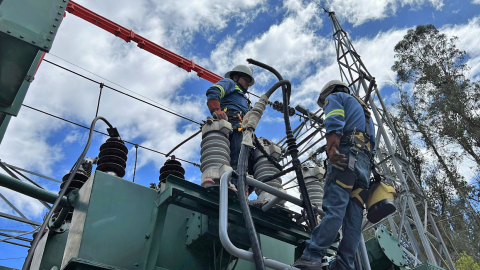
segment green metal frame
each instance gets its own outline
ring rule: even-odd
[[[67,6],[69,0],[43,0],[39,1],[23,0],[3,0],[0,5],[0,15],[2,19],[0,25],[0,31],[26,43],[30,44],[40,50],[47,52],[50,50]]]

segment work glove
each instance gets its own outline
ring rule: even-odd
[[[327,153],[329,160],[330,164],[337,169],[343,171],[348,167],[348,160],[345,156],[345,155],[340,153],[338,150],[340,142],[341,135],[339,135],[334,132],[333,132],[326,135],[327,145]]]
[[[209,99],[211,100],[207,100],[207,106],[211,114],[214,118],[219,119],[228,120],[228,118],[225,112],[221,110],[220,103],[220,101],[215,99]]]

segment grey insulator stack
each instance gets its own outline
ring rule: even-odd
[[[254,160],[254,178],[260,181],[281,171],[273,165],[262,153],[259,149],[256,149],[253,154]],[[276,145],[272,142],[262,137],[258,139],[267,154],[277,161],[281,155],[281,148]],[[252,204],[259,206],[261,206],[274,198],[274,195],[270,194],[259,189],[255,189],[255,192],[258,196],[256,200],[251,201]],[[268,185],[276,188],[280,190],[283,190],[281,178],[277,178],[266,183]]]
[[[202,173],[201,180],[201,186],[208,186],[219,183],[220,178],[225,171],[232,170],[230,163],[230,149],[229,134],[233,131],[231,123],[225,120],[219,120],[208,117],[206,122],[202,127],[202,137],[201,148],[200,169]]]
[[[322,209],[323,193],[323,180],[324,170],[317,166],[302,166],[302,171],[304,178],[305,183],[309,196],[311,203],[315,205],[319,208]]]

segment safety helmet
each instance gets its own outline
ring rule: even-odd
[[[331,80],[324,85],[320,93],[317,103],[320,107],[323,107],[325,102],[325,100],[327,97],[329,95],[334,91],[336,86],[343,86],[347,89],[341,89],[345,92],[349,93],[348,85],[344,82],[340,80]]]
[[[251,81],[249,85],[250,86],[254,85],[255,81],[253,77],[253,69],[245,65],[236,65],[232,70],[227,72],[224,77],[226,78],[230,78],[230,75],[233,73],[242,73],[249,76],[251,79]]]

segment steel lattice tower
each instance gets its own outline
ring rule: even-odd
[[[405,253],[416,262],[429,262],[439,266],[443,265],[453,270],[455,267],[437,226],[432,211],[428,206],[421,186],[407,160],[406,155],[385,104],[375,83],[375,79],[368,71],[336,17],[334,12],[324,11],[328,13],[331,20],[333,36],[335,44],[337,60],[340,69],[341,79],[347,83],[355,95],[359,97],[366,95],[368,88],[372,90],[368,103],[372,110],[376,124],[376,132],[377,150],[375,158],[375,163],[388,182],[396,187],[397,193],[396,201],[397,209],[395,216],[391,215],[387,218],[392,231],[403,244]],[[417,236],[412,229],[413,224],[416,229],[422,246],[420,246],[416,238]],[[424,215],[423,220],[417,208],[423,208]]]

